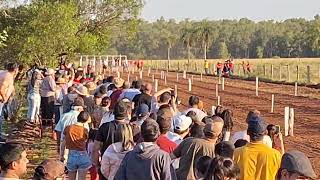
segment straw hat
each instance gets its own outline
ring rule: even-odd
[[[88,89],[84,86],[79,86],[76,91],[79,95],[85,96],[89,96]]]
[[[67,83],[65,79],[65,78],[60,77],[59,79],[58,77],[58,81],[57,79],[56,84],[66,84]]]
[[[115,78],[114,81],[115,86],[118,88],[122,87],[124,83],[124,80],[121,78]]]
[[[51,68],[47,69],[47,70],[45,74],[48,75],[54,75],[55,74],[55,70]]]

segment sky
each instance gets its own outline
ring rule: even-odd
[[[142,18],[148,21],[154,21],[158,19],[162,16],[166,19],[175,19],[179,21],[189,18],[193,20],[210,19],[208,20],[234,19],[247,18],[256,21],[269,20],[271,19],[281,21],[291,18],[301,18],[312,19],[316,14],[320,14],[320,0],[145,0],[145,6],[141,14]]]

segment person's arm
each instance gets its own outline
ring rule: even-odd
[[[60,158],[59,158],[61,162],[64,162],[65,161],[64,157],[65,149],[65,140],[63,140],[59,143],[61,143],[60,146]]]
[[[92,155],[92,161],[93,165],[96,165],[94,166],[99,167],[99,159],[100,153],[99,153],[101,145],[102,145],[102,142],[95,140],[94,143]]]
[[[170,88],[166,88],[161,90],[160,90],[153,94],[155,95],[153,95],[157,100],[157,97],[164,93],[165,92],[169,92],[174,89]]]
[[[284,154],[285,152],[284,144],[283,139],[282,133],[277,133],[279,134],[275,134],[273,139],[274,145],[274,147],[273,148],[278,150],[281,154]]]
[[[53,77],[49,78],[49,84],[51,91],[55,91],[56,89],[56,84]]]
[[[163,165],[161,173],[161,179],[164,180],[171,180],[176,178],[171,177],[176,173],[173,173],[174,171],[171,165],[171,161],[170,156],[169,157],[166,153],[164,158],[163,156],[163,162],[160,164],[164,164]]]
[[[112,166],[110,158],[105,154],[104,154],[101,161],[101,172],[104,176],[105,177],[109,177],[111,170],[111,166]]]
[[[129,153],[127,153],[123,159],[119,167],[117,172],[116,173],[114,177],[114,180],[123,180],[127,179],[126,176],[126,169],[127,157]]]

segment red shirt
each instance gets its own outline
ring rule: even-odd
[[[163,134],[159,136],[156,142],[157,144],[160,148],[161,149],[169,153],[173,152],[177,146],[177,144],[169,140],[166,135]]]

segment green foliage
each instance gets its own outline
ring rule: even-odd
[[[6,31],[4,29],[2,33],[0,33],[0,48],[3,47],[7,46],[6,45],[5,43],[7,39],[8,35]]]
[[[261,59],[263,58],[264,48],[260,46],[259,45],[256,49],[256,53],[258,58]]]
[[[217,58],[222,59],[228,58],[229,56],[228,50],[227,46],[225,42],[220,42],[218,45],[217,54]]]

